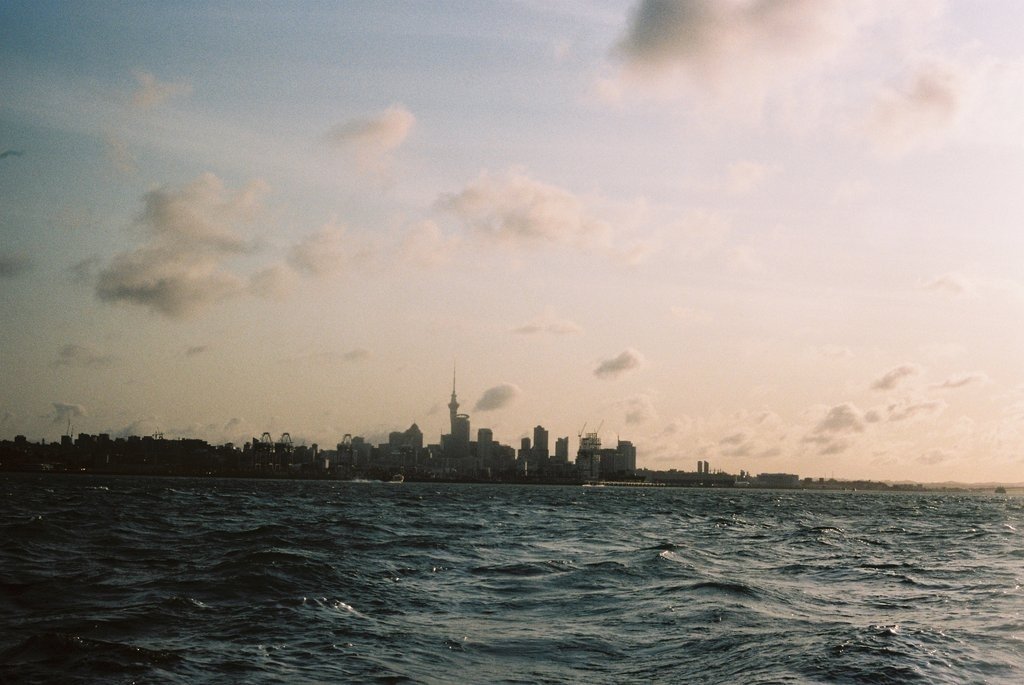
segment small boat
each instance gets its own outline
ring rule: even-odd
[[[396,474],[387,482],[392,483],[404,483],[404,475],[400,474]]]

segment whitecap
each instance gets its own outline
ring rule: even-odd
[[[350,605],[340,600],[335,600],[332,605],[333,608],[345,611],[353,615],[366,620],[368,617],[360,612]]]

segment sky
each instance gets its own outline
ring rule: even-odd
[[[416,422],[431,443],[446,432],[454,369],[460,410],[503,443],[516,445],[540,423],[554,438],[598,430],[603,441],[632,440],[642,468],[694,470],[697,459],[724,471],[888,480],[1024,482],[1024,96],[1023,5],[1015,0],[593,0],[423,3],[350,0],[342,3],[4,2],[0,11],[0,439],[56,440],[64,431],[195,438],[240,444],[265,432],[331,448],[347,433],[377,441]]]

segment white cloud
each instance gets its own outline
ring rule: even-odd
[[[920,368],[913,364],[903,364],[888,371],[871,383],[871,389],[881,391],[891,390],[898,386],[903,380],[920,372]]]
[[[252,246],[236,231],[240,226],[252,220],[257,212],[260,196],[267,190],[264,184],[256,182],[237,192],[228,191],[216,176],[207,172],[182,189],[159,188],[147,193],[144,199],[145,208],[138,221],[148,234],[148,241],[140,247],[117,254],[98,275],[95,292],[101,300],[142,305],[158,313],[171,317],[180,317],[192,314],[209,304],[244,292],[242,278],[224,268],[224,260],[250,251]]]
[[[332,128],[327,135],[327,139],[335,148],[352,153],[363,171],[380,172],[389,163],[389,154],[399,147],[409,135],[416,121],[415,116],[402,105],[394,105],[373,116],[351,119]]]
[[[474,406],[474,411],[492,411],[503,408],[508,405],[522,393],[516,385],[505,383],[486,390]]]
[[[628,348],[615,357],[601,361],[594,370],[594,375],[600,378],[616,378],[625,373],[638,368],[644,364],[645,360],[642,354],[634,349]]]
[[[564,189],[534,180],[521,171],[512,171],[497,177],[486,172],[458,193],[443,195],[438,202],[439,207],[454,214],[475,234],[506,244],[521,246],[538,246],[548,244],[566,244],[580,246],[607,246],[610,235],[610,226],[605,222],[591,217],[578,197]]]
[[[135,71],[134,75],[138,85],[132,96],[132,103],[134,107],[144,110],[152,109],[174,97],[188,95],[193,91],[190,84],[182,81],[176,82],[161,82],[151,73],[144,71]]]
[[[109,366],[114,362],[114,357],[85,346],[74,344],[66,344],[60,348],[56,359],[53,363],[54,366],[68,366],[82,368],[99,368]]]

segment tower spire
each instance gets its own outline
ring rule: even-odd
[[[456,395],[456,369],[454,361],[453,364],[453,386],[451,399],[448,405],[450,412],[450,423],[453,436],[455,432],[457,411],[459,406]]]

